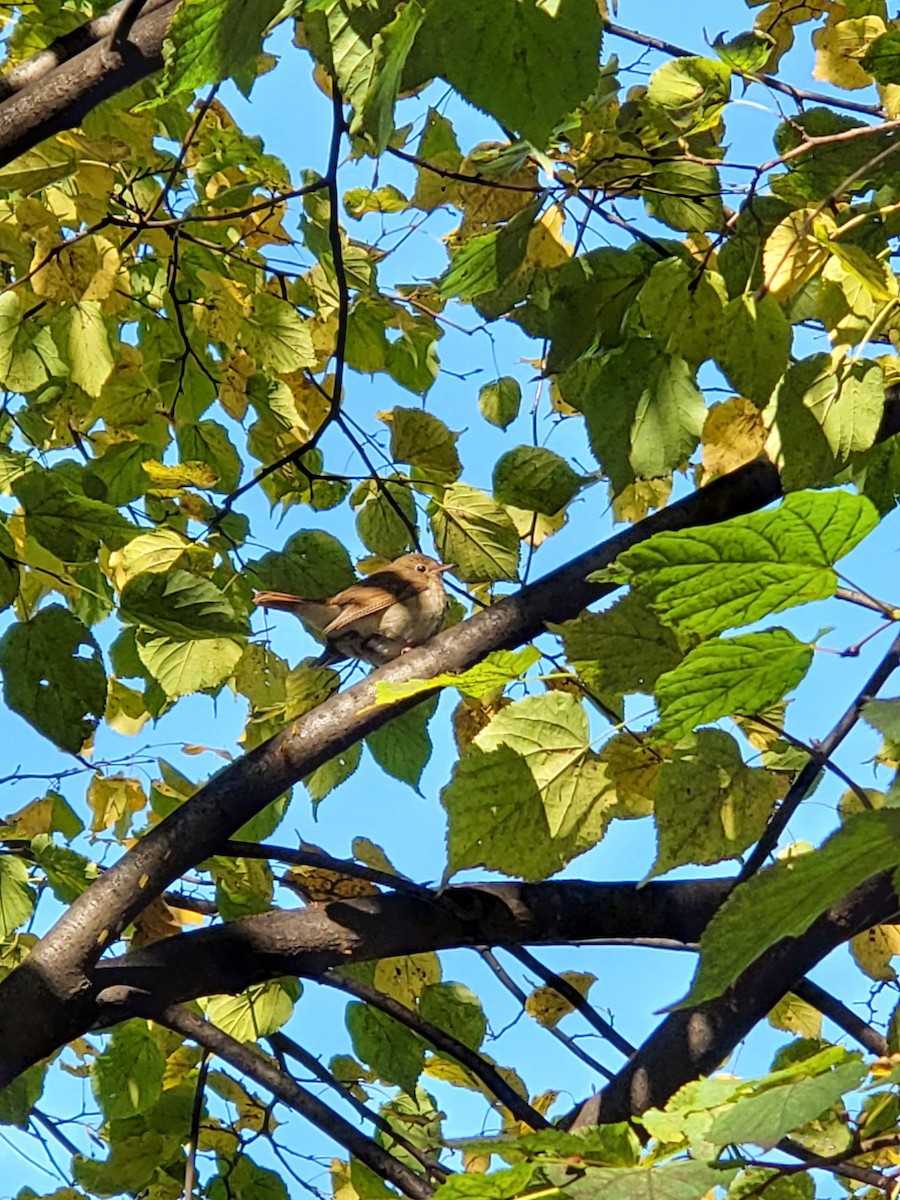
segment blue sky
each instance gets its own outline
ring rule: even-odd
[[[335,855],[349,854],[352,836],[364,836],[383,846],[398,868],[419,881],[439,880],[444,866],[444,819],[437,798],[455,756],[446,716],[455,700],[446,696],[431,727],[435,750],[418,795],[365,761],[355,776],[324,801],[315,821],[301,786],[276,841],[311,840]],[[467,482],[489,488],[491,467],[501,451],[529,438],[527,414],[505,434],[487,427],[476,412],[477,388],[499,374],[514,374],[522,383],[526,414],[537,385],[530,363],[540,350],[512,326],[489,333],[447,328],[439,348],[442,361],[454,374],[442,375],[427,399],[429,407],[462,433],[459,444]],[[310,81],[307,65],[280,32],[270,48],[284,56],[279,68],[258,82],[248,103],[227,87],[221,96],[247,132],[260,132],[268,150],[285,159],[295,179],[304,166],[324,169],[330,130],[330,104]],[[599,977],[591,998],[598,1008],[612,1012],[618,1029],[636,1042],[656,1023],[652,1013],[682,995],[693,971],[692,956],[635,949],[540,950],[540,958],[555,969],[591,970]],[[216,755],[185,755],[184,742],[236,752],[247,706],[224,693],[216,702],[200,696],[180,701],[174,713],[130,740],[105,731],[98,740],[94,759],[107,761],[138,752],[137,772],[148,785],[160,755],[198,781],[222,765]],[[561,1109],[602,1082],[523,1016],[486,1050],[504,1064],[518,1066],[533,1093],[564,1086]],[[649,0],[621,0],[616,20],[703,53],[705,28],[711,39],[723,29],[732,35],[749,26],[753,17],[739,0],[682,5]],[[789,728],[797,737],[823,737],[886,647],[883,635],[856,660],[818,654],[810,677],[790,709]],[[654,838],[650,821],[615,824],[602,843],[565,872],[573,878],[640,879],[654,860]],[[251,519],[256,540],[251,556],[279,547],[299,528],[324,527],[362,553],[347,515],[294,508],[273,520],[261,495],[251,492],[239,506]],[[544,573],[612,530],[603,484],[584,492],[567,529],[548,542],[535,559],[534,574]],[[290,1030],[323,1059],[350,1050],[340,999],[308,985]],[[771,132],[781,118],[776,103],[759,87],[728,108],[728,140],[743,161],[760,161],[771,155]],[[49,773],[77,767],[12,714],[0,710],[0,743],[5,749],[0,772]],[[895,584],[897,520],[892,516],[842,566],[853,582],[890,601]],[[837,626],[823,644],[838,648],[856,642],[876,625],[866,614],[834,602],[805,608],[784,621],[799,637],[812,638],[825,625]],[[445,955],[445,978],[465,980],[481,995],[495,1032],[516,1019],[519,1008],[472,953],[457,952]],[[407,281],[439,271],[445,260],[440,238],[455,222],[440,213],[390,261],[392,277]],[[384,379],[351,375],[346,383],[349,408],[365,428],[377,429],[376,411],[418,401]],[[791,829],[791,835],[816,840],[835,824],[834,803],[842,789],[827,778]],[[48,1178],[0,1140],[1,1197],[28,1183],[41,1191],[52,1190]],[[787,1036],[763,1029],[733,1056],[731,1068],[747,1075],[765,1070],[772,1052]],[[292,664],[313,650],[300,625],[285,615],[270,619],[270,643]],[[453,1116],[445,1129],[450,1137],[475,1132],[481,1109],[461,1093],[433,1086],[437,1098]],[[839,953],[815,973],[815,979],[842,992],[865,1001],[868,985]],[[499,132],[458,99],[448,107],[464,148]],[[662,60],[627,42],[608,37],[603,52],[616,52],[632,83]],[[865,785],[873,780],[857,766],[877,749],[876,737],[860,729],[837,757]],[[2,784],[0,811],[11,812],[47,790],[42,780]],[[788,77],[811,87],[808,31],[800,31],[800,45],[789,60]],[[569,453],[582,444],[580,431],[547,423],[540,427],[554,449]],[[87,772],[60,781],[60,788],[83,815]],[[366,161],[342,169],[343,187],[372,182],[373,164]],[[325,442],[329,465],[340,472],[351,461],[337,433]],[[80,1105],[81,1083],[66,1081],[66,1094],[48,1097],[47,1109]],[[582,1044],[614,1070],[621,1060],[592,1035]],[[304,1152],[329,1154],[332,1148],[305,1126],[301,1135]],[[408,183],[412,172],[390,164],[379,177]],[[452,319],[468,329],[480,323],[472,310],[458,309]],[[368,218],[360,235],[371,238],[381,218]],[[583,1035],[585,1028],[575,1016],[563,1028]],[[2,1129],[16,1147],[27,1148],[23,1137]],[[585,448],[582,466],[593,466]]]

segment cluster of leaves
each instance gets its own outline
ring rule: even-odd
[[[885,390],[897,381],[900,291],[890,263],[900,210],[900,35],[881,0],[766,3],[747,34],[714,42],[710,57],[674,53],[639,86],[626,87],[601,35],[606,14],[594,0],[183,1],[169,31],[165,70],[0,169],[0,607],[7,615],[0,656],[4,703],[62,751],[82,757],[109,732],[132,737],[195,694],[240,696],[248,709],[241,747],[249,751],[335,693],[341,677],[307,658],[293,666],[250,632],[254,587],[324,599],[427,538],[479,606],[521,581],[536,550],[608,495],[616,520],[638,523],[689,481],[699,488],[764,454],[778,467],[786,497],[778,509],[637,541],[596,582],[628,589],[609,607],[556,625],[566,663],[532,646],[496,652],[463,674],[377,685],[379,705],[430,694],[365,739],[375,764],[416,789],[431,756],[436,688],[454,688],[456,759],[440,798],[447,817],[447,878],[473,867],[543,881],[598,844],[612,821],[653,816],[658,852],[650,874],[738,859],[757,844],[807,758],[784,732],[786,699],[806,678],[815,648],[769,618],[837,592],[836,564],[874,530],[900,497],[900,458],[885,426]],[[855,1056],[824,1044],[814,1018],[793,1000],[772,1021],[802,1035],[760,1080],[700,1080],[642,1118],[649,1150],[629,1127],[529,1132],[478,1074],[429,1041],[422,1022],[479,1054],[488,1026],[478,997],[445,978],[434,953],[357,965],[347,976],[414,1013],[419,1032],[362,1000],[347,1008],[353,1054],[332,1059],[328,1076],[360,1104],[384,1084],[398,1092],[381,1107],[381,1144],[414,1169],[442,1152],[441,1115],[423,1077],[479,1093],[499,1111],[504,1137],[459,1145],[468,1171],[441,1184],[441,1197],[641,1193],[699,1197],[719,1183],[734,1197],[813,1189],[809,1176],[726,1157],[733,1144],[778,1147],[788,1134],[819,1159],[858,1157],[897,1121],[897,1077],[879,1078],[849,1125],[840,1098],[861,1087],[867,1070]],[[271,1109],[170,1031],[134,1021],[74,1049],[100,1103],[107,1159],[75,1158],[76,1183],[98,1196],[138,1190],[163,1199],[179,1192],[199,1075],[234,1119],[204,1110],[197,1150],[216,1154],[223,1177],[208,1195],[284,1194],[284,1183],[244,1153],[245,1137],[274,1133]],[[121,846],[189,801],[199,785],[163,760],[149,789],[130,764],[92,771],[82,811],[55,789],[6,816],[0,860],[0,933],[4,974],[26,957],[41,896],[70,905],[100,873],[93,843],[109,838]],[[823,847],[774,865],[736,889],[709,926],[690,1003],[717,997],[770,945],[801,933],[854,887],[900,864],[895,790],[844,800],[841,827]],[[231,76],[245,92],[272,64],[261,37],[284,19],[335,103],[331,159],[324,172],[291,173],[211,95],[193,108],[195,89]],[[733,90],[777,69],[801,24],[812,25],[817,76],[842,89],[878,85],[877,124],[816,102],[775,129],[773,158],[733,188],[725,122]],[[501,373],[472,393],[464,415],[431,404],[448,307],[464,304],[533,338],[541,382],[530,423],[517,378]],[[205,1002],[206,1018],[241,1042],[277,1036],[301,995],[293,979]],[[221,855],[201,865],[225,921],[272,908],[275,876],[263,858]],[[452,214],[445,261],[428,281],[404,282],[378,238],[382,223],[409,230]],[[5,42],[12,67],[91,15],[75,2],[25,7]],[[464,149],[445,105],[396,107],[437,77],[506,132]],[[256,486],[279,515],[299,508],[309,524],[269,551],[239,501]],[[197,914],[157,897],[128,933],[135,947],[178,931]],[[49,1071],[39,1063],[0,1097],[0,1119],[26,1128]],[[489,491],[468,481],[457,426],[476,424],[497,453]],[[353,394],[360,375],[379,377],[408,396],[361,428]],[[315,806],[358,768],[359,744],[321,766],[304,781]],[[862,968],[888,980],[897,936],[887,927],[853,943]],[[356,1158],[333,1173],[341,1200],[393,1194]],[[898,700],[865,708],[885,740],[882,762],[897,767]],[[295,876],[288,882],[311,900],[358,894],[342,876]],[[378,179],[342,191],[338,169],[345,144],[355,162],[378,161]],[[272,835],[288,812],[283,795],[239,832],[248,841]],[[557,1095],[531,1097],[521,1075],[481,1057],[541,1117]],[[623,722],[629,697],[652,697],[654,717],[636,730]],[[372,871],[393,871],[376,846],[357,844],[355,858]],[[569,453],[544,445],[537,416],[546,417]],[[707,390],[725,381],[729,398],[708,404]],[[807,355],[812,328],[828,348]],[[598,539],[585,517],[582,549]],[[486,1176],[493,1154],[508,1166]]]

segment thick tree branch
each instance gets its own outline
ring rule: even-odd
[[[288,974],[319,979],[332,968],[352,963],[415,953],[473,946],[551,945],[589,943],[599,938],[666,937],[695,943],[729,889],[727,878],[674,882],[654,881],[639,889],[635,884],[567,881],[526,884],[512,883],[451,887],[426,899],[395,893],[328,902],[290,911],[277,910],[169,938],[97,964],[91,985],[101,1004],[110,1002],[109,990],[150,995],[160,1006],[187,1001],[202,995],[238,992],[255,982]]]
[[[601,543],[564,566],[438,636],[316,707],[258,748],[218,773],[192,798],[144,836],[137,845],[81,895],[32,952],[24,964],[0,982],[0,1087],[90,1025],[93,1005],[90,967],[136,915],[185,871],[220,850],[224,840],[271,801],[310,772],[424,698],[423,694],[397,705],[376,705],[375,681],[399,682],[465,670],[494,650],[519,646],[543,632],[546,622],[574,618],[584,607],[611,591],[613,586],[588,583],[587,575],[612,563],[622,551],[659,531],[715,523],[761,507],[781,495],[780,479],[774,465],[760,458]],[[21,1013],[28,1012],[32,1019],[23,1026]]]
[[[0,94],[8,94],[0,104],[0,165],[5,165],[51,135],[78,125],[86,114],[102,102],[162,68],[162,41],[179,0],[146,5],[146,9],[129,30],[127,42],[114,49],[107,38],[112,38],[130,0],[126,0],[107,13],[68,35],[0,80]]]
[[[717,1070],[736,1045],[794,984],[836,947],[873,924],[887,921],[896,914],[899,903],[888,874],[873,877],[831,908],[799,938],[784,938],[759,958],[721,997],[693,1008],[678,1009],[667,1016],[618,1075],[602,1091],[583,1104],[573,1117],[572,1127],[625,1120],[654,1106],[662,1106],[682,1084]]]

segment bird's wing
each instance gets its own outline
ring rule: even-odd
[[[329,638],[360,619],[385,610],[395,603],[412,595],[414,590],[392,573],[380,572],[372,575],[365,583],[353,584],[331,599],[330,604],[340,608],[340,612],[323,631]],[[378,582],[383,575],[384,581]]]

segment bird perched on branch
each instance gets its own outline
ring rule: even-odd
[[[292,612],[327,639],[325,650],[316,665],[332,664],[348,658],[360,659],[374,666],[380,666],[430,639],[439,629],[445,616],[448,600],[442,576],[453,567],[421,553],[411,553],[397,558],[387,567],[351,585],[330,599],[315,601],[276,591],[259,591],[254,599],[258,606]]]

